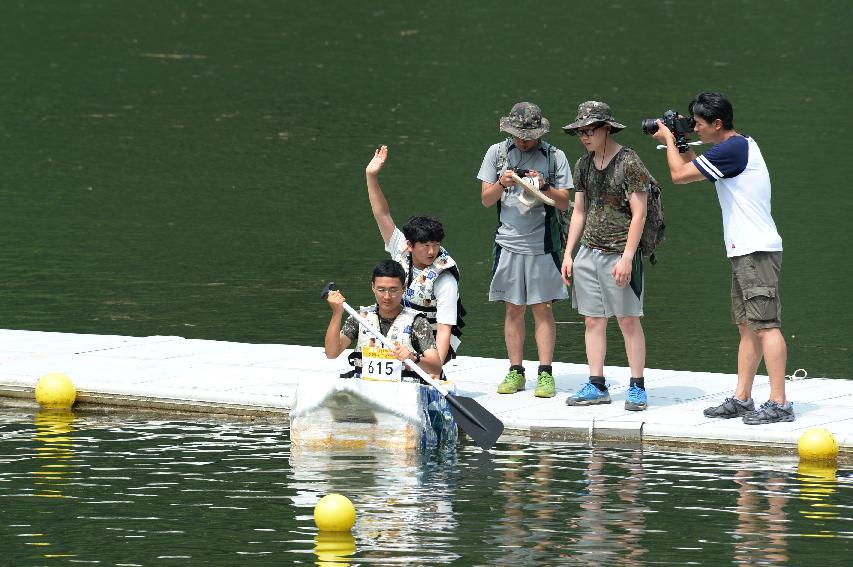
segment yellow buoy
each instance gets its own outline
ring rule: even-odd
[[[35,398],[38,403],[45,408],[68,408],[72,406],[76,399],[76,390],[70,378],[66,375],[62,373],[48,373],[39,379],[35,388]]]
[[[798,443],[798,450],[801,460],[812,461],[831,461],[837,459],[838,445],[832,433],[826,429],[821,427],[815,427],[807,430],[800,437]]]
[[[333,532],[345,532],[351,530],[355,522],[356,511],[353,504],[347,497],[339,494],[332,493],[325,496],[319,500],[314,509],[314,517],[315,523],[319,530]]]

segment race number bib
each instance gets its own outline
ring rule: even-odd
[[[391,381],[398,382],[402,381],[402,362],[396,359],[389,349],[380,347],[371,347],[367,346],[362,348],[362,367],[361,378],[368,380]]]

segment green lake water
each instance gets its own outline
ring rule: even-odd
[[[223,565],[461,565],[465,566],[614,565],[848,565],[853,546],[853,472],[848,465],[799,465],[794,458],[767,459],[674,452],[638,447],[595,447],[558,443],[500,443],[490,455],[468,444],[452,454],[411,458],[370,450],[356,454],[298,452],[290,445],[286,424],[271,420],[225,420],[202,416],[82,412],[70,413],[6,409],[0,416],[0,565]],[[332,534],[316,531],[312,511],[319,498],[332,491],[349,496],[358,512],[352,533]]]
[[[848,281],[853,274],[846,239],[853,210],[842,161],[851,118],[851,3],[726,0],[706,5],[671,2],[376,2],[45,0],[0,2],[0,328],[126,335],[169,335],[231,341],[320,345],[330,312],[317,294],[333,278],[353,304],[370,302],[369,271],[385,254],[367,202],[363,170],[376,145],[389,144],[392,156],[380,179],[400,225],[412,214],[438,214],[447,227],[447,246],[459,262],[468,317],[461,354],[504,358],[501,306],[486,302],[495,211],[481,206],[476,175],[487,146],[501,139],[497,122],[517,100],[536,101],[553,124],[549,139],[576,161],[582,146],[559,130],[585,99],[605,100],[627,127],[619,141],[636,148],[663,187],[668,234],[658,265],[647,267],[646,329],[649,367],[734,373],[737,341],[728,313],[729,266],[724,254],[719,206],[710,183],[673,187],[653,141],[640,133],[640,120],[685,106],[699,90],[722,90],[734,101],[736,128],[756,138],[772,172],[774,217],[784,239],[783,328],[789,347],[789,372],[802,366],[813,376],[850,378],[853,319]],[[82,413],[67,417],[3,409],[0,422],[0,565],[90,564],[121,565],[457,564],[461,565],[844,564],[851,551],[851,468],[805,470],[794,461],[561,444],[501,443],[490,458],[465,445],[453,455],[409,462],[381,453],[306,455],[291,451],[286,422]],[[317,497],[333,490],[350,495],[360,511],[352,539],[320,536],[310,516]],[[554,307],[559,322],[556,361],[585,362],[581,320],[566,301]],[[612,335],[608,364],[625,365],[618,331]],[[531,334],[525,356],[536,358]]]
[[[476,174],[487,146],[501,139],[496,123],[517,100],[536,101],[553,124],[548,139],[566,151],[572,164],[581,155],[581,143],[559,131],[585,99],[604,99],[627,127],[619,141],[636,148],[663,185],[669,240],[659,249],[660,263],[647,269],[646,328],[649,367],[734,372],[737,335],[729,320],[729,266],[724,254],[719,206],[710,182],[674,187],[668,180],[663,155],[639,129],[640,120],[673,108],[683,112],[697,91],[718,89],[734,100],[736,128],[758,139],[773,181],[773,214],[785,242],[781,292],[784,298],[783,330],[790,346],[789,369],[806,368],[811,376],[850,377],[853,319],[848,281],[852,273],[845,235],[853,211],[841,162],[851,123],[851,3],[723,0],[706,9],[675,2],[432,2],[428,3],[157,0],[148,2],[39,0],[0,3],[0,142],[2,218],[0,225],[0,325],[5,328],[127,335],[169,334],[195,338],[320,345],[329,312],[317,294],[326,280],[335,279],[353,303],[369,303],[369,270],[385,254],[367,202],[362,172],[376,145],[389,144],[392,155],[381,180],[399,224],[412,214],[437,214],[447,226],[446,244],[461,265],[463,297],[469,314],[462,354],[504,358],[502,307],[487,301],[495,210],[481,207]],[[559,325],[556,360],[585,362],[580,319],[567,301],[555,307]],[[614,324],[608,364],[625,365],[623,349]],[[525,356],[536,358],[531,335]]]

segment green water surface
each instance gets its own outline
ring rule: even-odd
[[[6,408],[0,415],[0,565],[247,566],[317,565],[326,566],[456,565],[460,566],[623,565],[766,565],[848,565],[853,542],[851,503],[853,483],[849,464],[798,464],[793,457],[763,459],[624,447],[592,447],[563,443],[500,442],[490,454],[464,443],[454,452],[415,457],[368,449],[360,453],[298,451],[290,444],[286,424],[271,420],[239,420],[201,416],[82,412],[16,411]],[[332,534],[316,531],[312,512],[319,498],[331,492],[347,495],[358,510],[352,533]]]
[[[487,146],[499,140],[497,121],[519,99],[537,102],[553,125],[548,138],[576,161],[583,147],[560,131],[584,99],[606,100],[627,127],[619,141],[634,146],[663,185],[669,238],[659,251],[660,263],[647,269],[646,328],[649,367],[734,372],[737,340],[728,312],[729,266],[724,254],[719,206],[711,183],[675,187],[669,181],[662,154],[638,124],[671,108],[681,111],[699,90],[722,90],[734,101],[736,128],[756,138],[769,165],[773,184],[773,214],[785,242],[781,290],[784,300],[783,330],[790,346],[789,371],[802,366],[813,376],[850,377],[853,319],[848,281],[853,273],[846,239],[852,209],[843,161],[851,119],[851,4],[843,1],[814,2],[726,0],[706,5],[674,2],[344,2],[149,0],[0,1],[0,267],[0,328],[137,335],[159,334],[222,340],[320,345],[329,312],[317,296],[325,281],[335,279],[353,304],[370,302],[368,271],[385,254],[367,203],[362,170],[378,144],[389,144],[392,155],[381,179],[399,224],[412,214],[437,214],[447,226],[446,244],[461,265],[463,297],[469,312],[462,354],[504,358],[501,306],[486,302],[495,211],[482,208],[475,176]],[[567,302],[555,307],[559,322],[556,361],[585,362],[580,319]],[[625,365],[620,339],[613,334],[608,363]],[[536,358],[531,333],[525,356]]]

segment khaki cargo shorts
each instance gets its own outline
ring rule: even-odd
[[[781,270],[782,252],[755,252],[747,255],[731,258],[732,268],[732,286],[731,290],[732,306],[732,319],[735,324],[745,324],[753,331],[770,328],[777,328],[781,326],[781,300],[778,288],[779,276]]]

